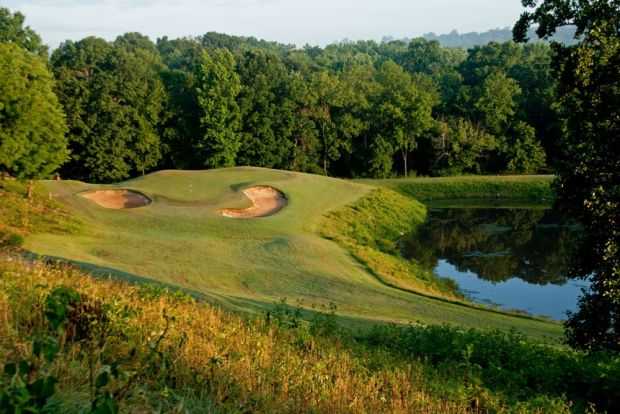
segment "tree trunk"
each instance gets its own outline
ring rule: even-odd
[[[328,153],[327,144],[325,136],[325,125],[323,121],[321,124],[321,131],[323,144],[324,148],[323,155],[323,165],[324,175],[328,177],[327,167],[327,163]]]
[[[404,170],[404,176],[407,177],[408,177],[408,171],[407,158],[407,154],[406,150],[402,150],[402,154]]]
[[[29,180],[28,182],[27,189],[27,199],[30,200],[32,199],[34,188],[34,182],[33,180]]]

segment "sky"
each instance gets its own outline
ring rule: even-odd
[[[460,32],[481,31],[513,25],[522,11],[521,0],[141,0],[0,0],[0,6],[21,12],[27,16],[26,24],[36,30],[50,46],[55,47],[65,39],[78,40],[91,34],[111,40],[122,33],[136,31],[146,34],[154,40],[165,35],[171,38],[199,35],[211,31],[253,37],[300,45],[323,45],[345,39],[356,40],[381,40],[385,35],[396,38],[413,37],[430,32],[447,33],[455,29]]]

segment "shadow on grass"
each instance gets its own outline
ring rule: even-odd
[[[282,302],[283,298],[279,301],[269,302],[235,296],[223,295],[211,292],[199,291],[160,281],[146,276],[142,276],[116,269],[86,262],[68,259],[57,256],[40,255],[26,250],[21,256],[30,261],[39,261],[51,264],[63,264],[73,266],[98,279],[108,279],[125,282],[135,285],[151,286],[164,289],[172,293],[181,292],[198,300],[242,316],[253,318],[258,317],[266,317],[276,309],[285,310],[292,314],[297,312],[301,320],[310,321],[326,313],[320,309],[314,310],[303,306],[315,306],[311,303],[305,303],[291,304]],[[364,333],[389,322],[336,314],[335,318],[339,325],[355,332]],[[399,326],[408,326],[404,323]]]

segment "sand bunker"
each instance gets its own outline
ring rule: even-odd
[[[233,218],[254,218],[270,216],[278,212],[287,205],[287,200],[283,193],[272,187],[264,186],[255,186],[242,191],[251,201],[253,205],[245,209],[224,209],[220,211],[223,216]]]
[[[82,194],[82,196],[92,201],[105,208],[114,209],[126,209],[142,207],[151,203],[151,200],[143,194],[129,190],[99,190]]]

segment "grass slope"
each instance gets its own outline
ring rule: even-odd
[[[27,238],[25,247],[34,253],[71,260],[98,274],[110,274],[134,281],[155,281],[181,288],[196,295],[235,309],[258,311],[270,308],[283,297],[306,308],[336,306],[338,314],[359,326],[366,326],[370,321],[419,322],[434,324],[448,323],[468,327],[514,329],[539,338],[558,338],[561,334],[561,325],[477,309],[416,294],[389,286],[341,246],[320,236],[329,224],[324,215],[354,205],[374,187],[346,181],[311,175],[254,168],[234,168],[197,172],[164,171],[109,187],[134,189],[151,197],[154,202],[147,207],[129,210],[107,210],[81,197],[79,192],[102,187],[76,182],[45,182],[45,188],[84,224],[80,234],[37,234]],[[275,216],[254,220],[237,220],[221,217],[217,209],[225,207],[246,207],[248,203],[239,190],[250,185],[269,185],[284,191],[289,201],[289,206]]]
[[[549,203],[555,198],[551,186],[554,176],[544,175],[531,175],[529,176],[469,176],[426,178],[407,178],[367,180],[356,180],[361,183],[388,188],[423,201],[450,199],[485,199],[516,200]]]
[[[134,285],[108,280],[97,280],[70,267],[25,262],[14,256],[0,254],[0,367],[0,408],[39,408],[30,412],[79,412],[346,413],[567,413],[584,412],[590,401],[612,412],[618,403],[620,360],[604,355],[589,355],[532,343],[520,336],[498,332],[490,334],[439,327],[382,328],[358,338],[339,328],[327,313],[307,324],[299,321],[297,315],[278,308],[268,318],[245,319],[178,293],[167,292],[152,285]],[[51,380],[56,387],[38,387],[30,384]],[[36,355],[33,340],[47,357]]]

